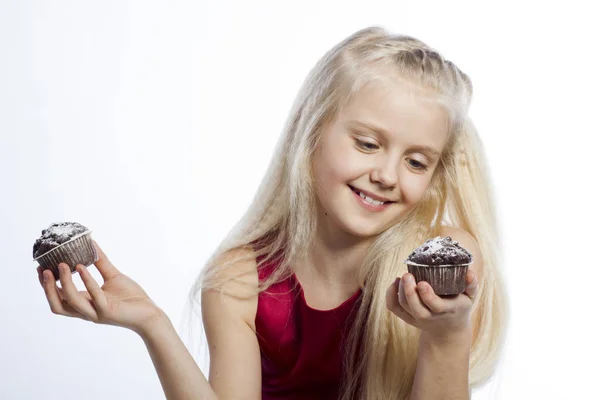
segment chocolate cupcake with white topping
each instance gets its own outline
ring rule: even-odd
[[[455,295],[464,292],[466,285],[466,276],[469,266],[473,261],[472,255],[449,236],[443,237],[437,236],[434,238],[427,239],[425,243],[413,251],[404,262],[408,265],[408,270],[415,278],[415,282],[425,281],[429,283],[437,295]]]
[[[94,247],[91,236],[91,230],[76,222],[61,222],[59,223],[53,223],[46,229],[42,230],[42,234],[35,242],[33,248],[33,253],[34,261],[37,261],[42,268],[42,272],[47,269],[51,270],[56,280],[59,280],[59,275],[58,264],[65,263],[70,267],[72,274],[75,270],[76,265],[81,264],[86,267],[94,263],[99,258]]]

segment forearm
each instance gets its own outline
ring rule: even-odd
[[[464,333],[456,334],[452,337],[436,338],[424,331],[420,334],[417,366],[411,394],[410,400],[466,400],[470,399],[468,384],[469,359],[472,333],[467,329]]]
[[[168,317],[165,315],[144,332],[139,334],[142,338],[147,348],[160,380],[166,399],[171,400],[202,400],[206,399],[217,400],[216,395],[190,353],[181,340]]]

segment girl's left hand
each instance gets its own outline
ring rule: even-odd
[[[478,283],[474,272],[470,268],[466,275],[467,285],[465,291],[460,294],[441,297],[435,294],[432,287],[424,280],[417,285],[412,274],[406,272],[402,279],[398,278],[387,290],[386,299],[387,308],[404,321],[422,330],[437,336],[451,335],[456,332],[463,332],[470,329],[470,311],[478,290]]]

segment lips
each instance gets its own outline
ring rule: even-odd
[[[381,200],[376,196],[362,190],[357,189],[353,187],[350,185],[347,186],[357,194],[361,194],[359,193],[362,192],[367,196],[379,201],[383,201],[384,203],[385,204],[394,203],[394,201]]]

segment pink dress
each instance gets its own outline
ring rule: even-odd
[[[333,400],[337,399],[340,391],[339,387],[342,371],[345,338],[360,302],[362,292],[360,289],[339,306],[331,310],[316,310],[307,305],[300,283],[293,289],[297,279],[294,274],[290,279],[275,284],[259,295],[257,312],[255,322],[261,353],[262,375],[262,400],[317,400],[322,399]],[[259,269],[259,280],[264,280],[273,271],[279,258]]]

